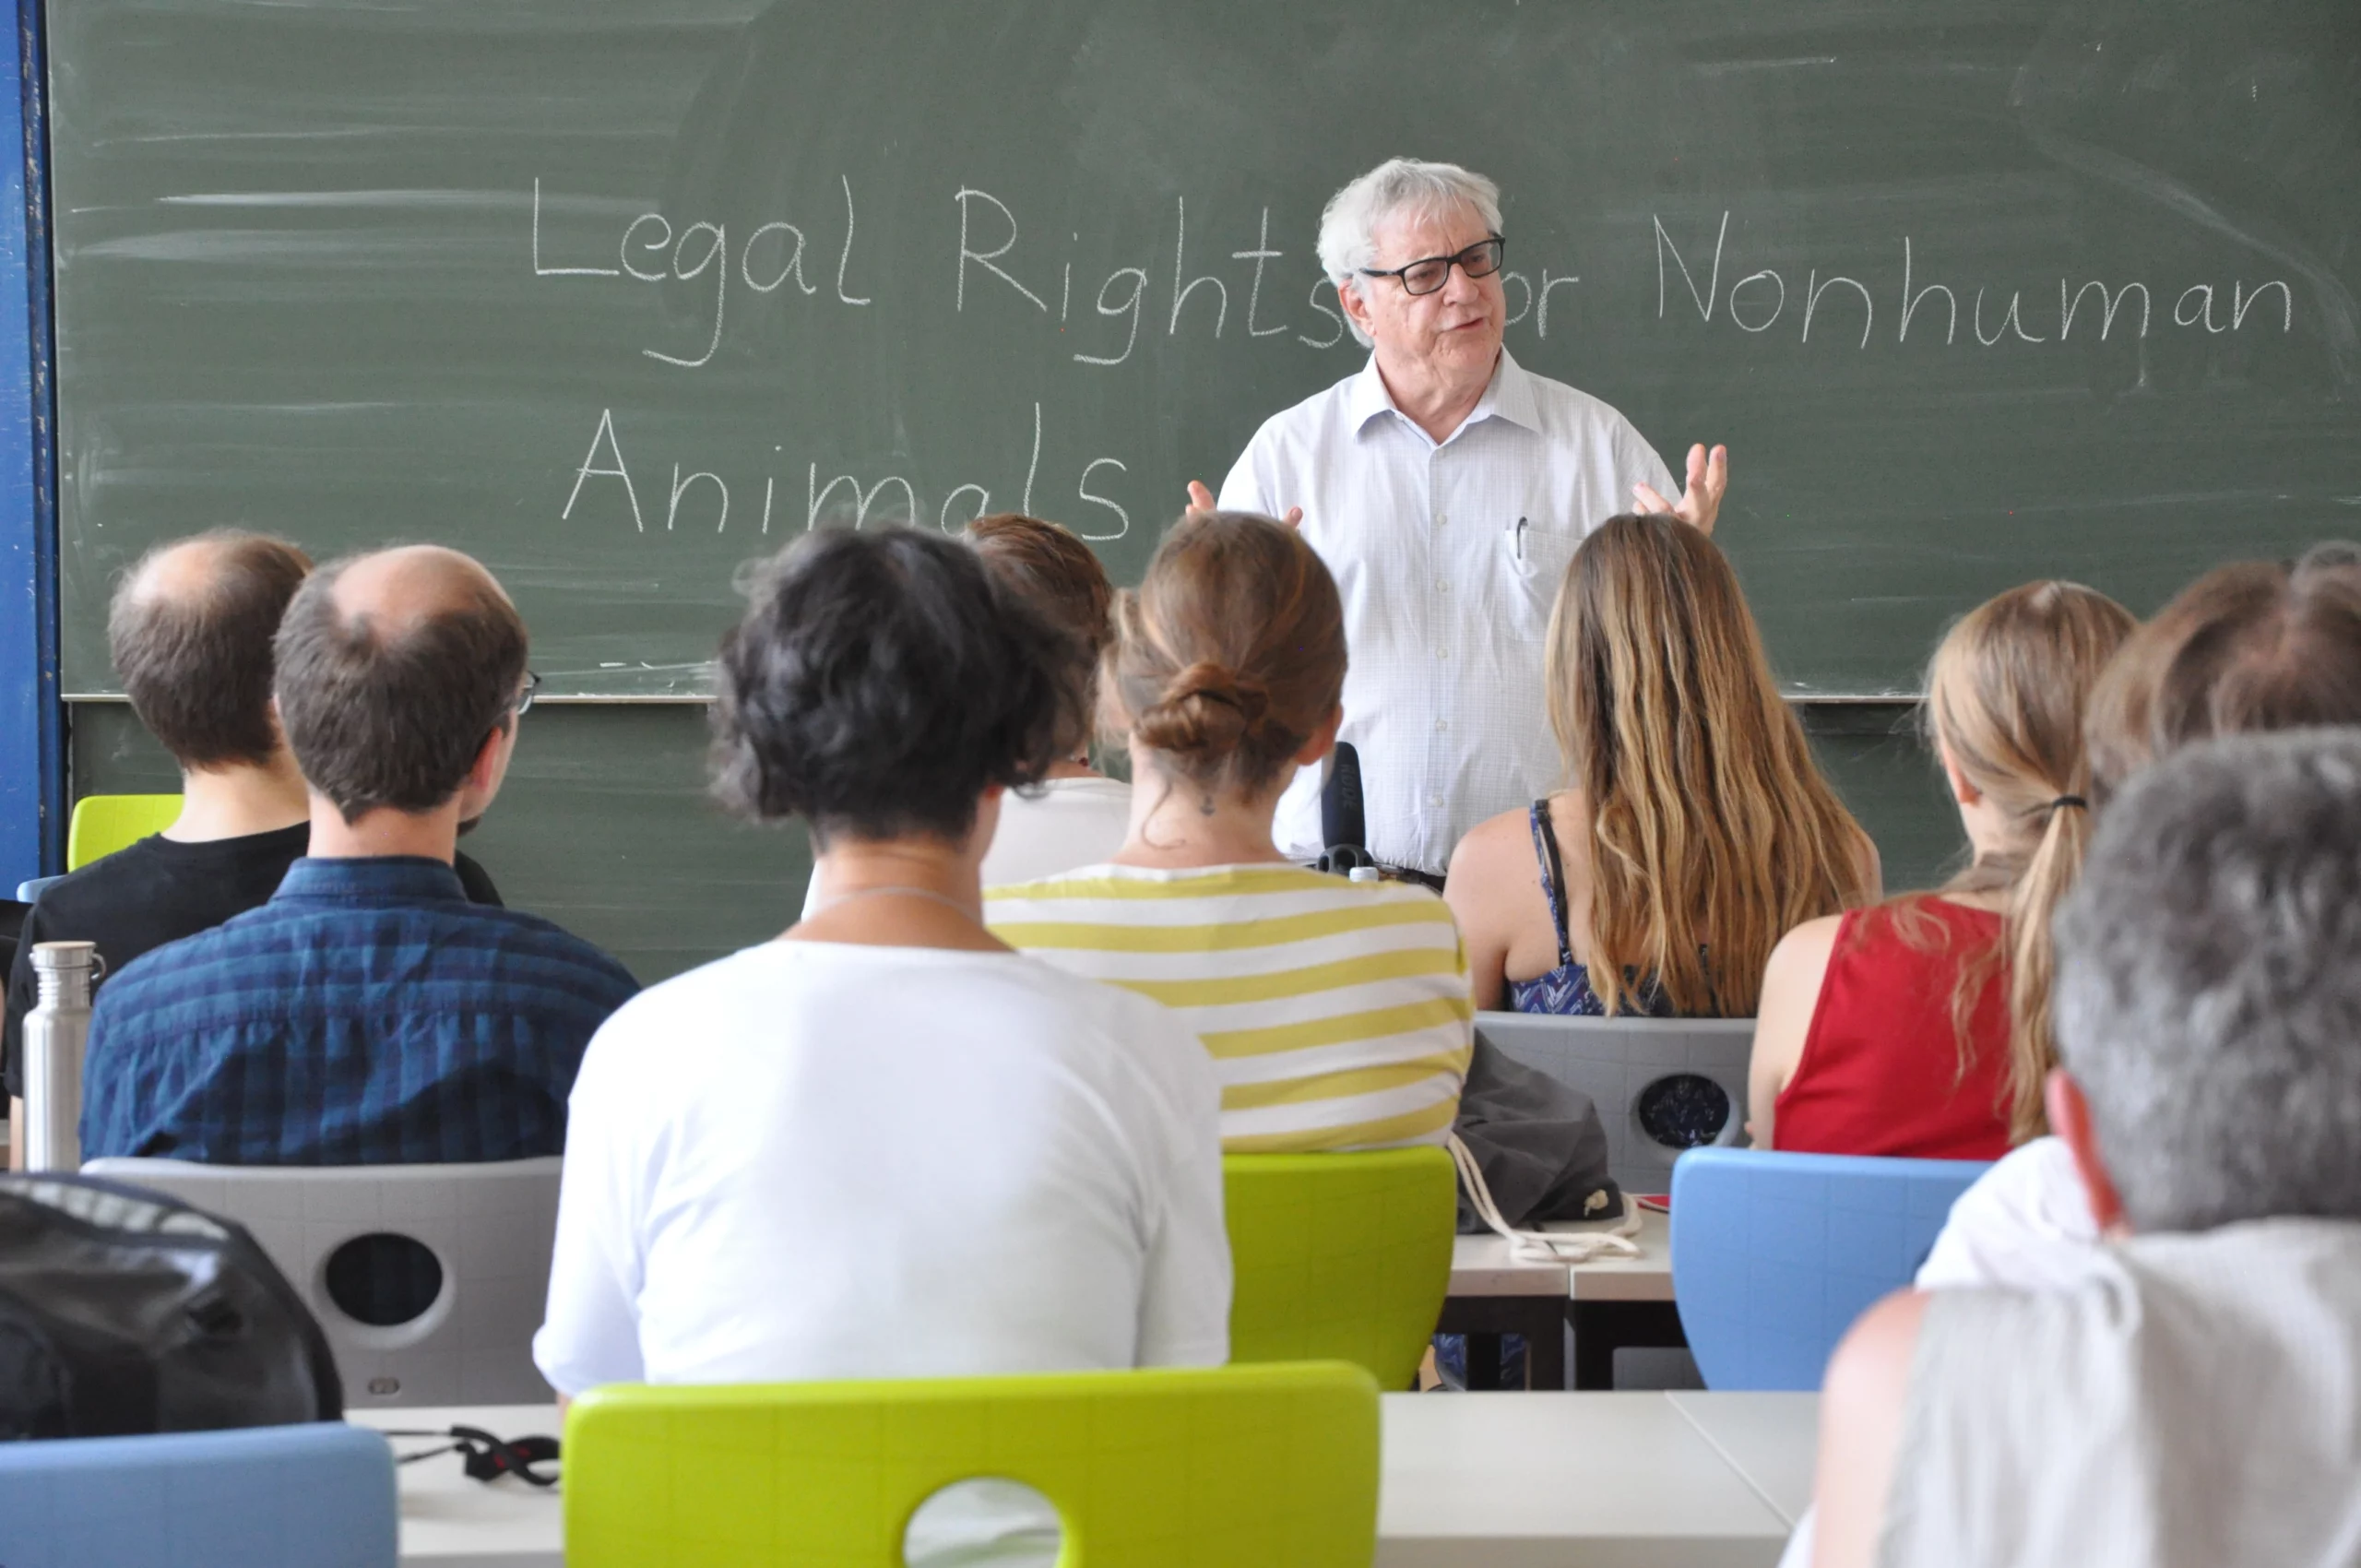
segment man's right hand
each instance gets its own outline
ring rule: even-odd
[[[1188,484],[1189,502],[1187,511],[1191,513],[1211,513],[1217,509],[1215,495],[1202,481],[1191,481]],[[1299,527],[1303,515],[1301,507],[1289,507],[1281,520],[1290,528]]]

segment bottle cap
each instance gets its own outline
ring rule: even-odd
[[[1370,865],[1353,866],[1348,873],[1348,880],[1355,883],[1375,883],[1382,880],[1382,873],[1379,867]]]

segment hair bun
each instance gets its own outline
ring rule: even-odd
[[[1162,697],[1135,720],[1134,732],[1142,742],[1154,750],[1179,754],[1227,754],[1262,728],[1269,711],[1270,696],[1266,688],[1215,661],[1200,661],[1180,671],[1167,684]]]

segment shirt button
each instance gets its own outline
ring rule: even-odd
[[[1443,796],[1439,792],[1432,792],[1429,798],[1430,806],[1440,808],[1443,803]]]
[[[1447,659],[1449,655],[1449,651],[1447,647],[1437,647],[1435,656],[1439,659]]]
[[[1435,722],[1435,729],[1438,733],[1445,732],[1448,729],[1448,719],[1439,719]]]
[[[1451,583],[1448,577],[1441,577],[1437,581],[1438,591],[1448,592],[1451,587]]]
[[[1438,527],[1447,526],[1447,515],[1440,512],[1436,515],[1435,522]]]

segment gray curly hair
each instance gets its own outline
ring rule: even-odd
[[[2132,1225],[2142,1230],[2196,1231],[2263,1217],[2361,1218],[2361,729],[2332,728],[2235,737],[2190,745],[2136,775],[2102,814],[2079,885],[2057,916],[2056,1022],[2060,1055],[2090,1102],[2097,1145]]]

